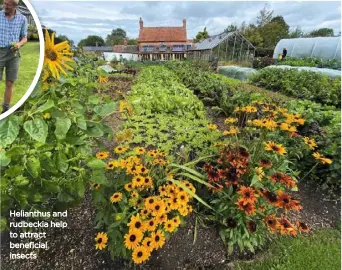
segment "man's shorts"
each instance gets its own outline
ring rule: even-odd
[[[20,53],[21,52],[17,51],[17,55],[16,57],[14,52],[12,52],[10,48],[0,48],[0,82],[2,79],[2,77],[4,69],[6,70],[6,80],[9,81],[16,81],[18,77],[19,66],[20,60]]]

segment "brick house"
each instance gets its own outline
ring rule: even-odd
[[[139,60],[173,60],[178,59],[180,60],[186,58],[186,51],[191,47],[192,43],[191,41],[187,40],[186,25],[186,19],[183,20],[183,25],[180,27],[144,27],[141,17],[139,23],[140,25],[138,42],[139,56]]]

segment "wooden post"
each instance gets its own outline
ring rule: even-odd
[[[242,50],[243,40],[242,40],[240,48],[239,57],[240,60],[242,60],[241,56],[242,52]]]
[[[229,43],[229,38],[227,38],[226,41],[226,45],[225,58],[225,62],[227,59],[227,54]]]
[[[246,57],[246,61],[248,61],[249,53],[249,45],[248,43],[248,48]]]

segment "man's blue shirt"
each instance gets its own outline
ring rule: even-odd
[[[17,10],[16,9],[16,14],[9,20],[7,19],[4,11],[0,11],[0,47],[10,47],[12,42],[18,42],[23,38],[27,36],[27,21],[26,17]]]

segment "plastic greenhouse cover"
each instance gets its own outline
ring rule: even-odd
[[[327,76],[332,77],[337,77],[341,76],[341,71],[332,69],[325,68],[307,67],[302,67],[283,65],[271,65],[264,68],[270,68],[291,69],[296,69],[300,71],[302,70],[316,72],[321,73]]]
[[[220,66],[219,65],[218,70],[219,73],[231,78],[234,78],[239,80],[244,81],[248,80],[252,75],[258,74],[258,71],[252,68],[243,67],[235,66]]]
[[[283,48],[287,48],[287,56],[295,58],[312,57],[322,58],[326,60],[331,59],[341,60],[341,37],[317,37],[315,38],[304,38],[284,39],[280,40],[277,44],[274,51],[273,58],[278,59],[279,55],[282,54]]]
[[[103,65],[99,67],[101,69],[107,72],[108,73],[110,73],[117,70],[113,69],[110,65]]]

